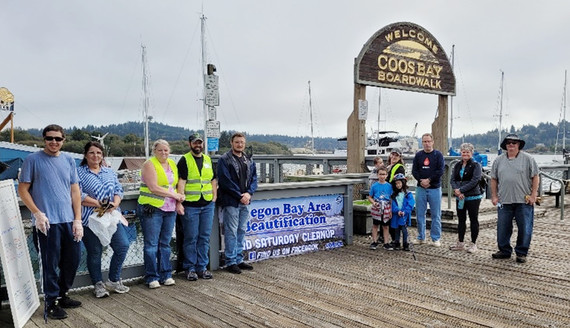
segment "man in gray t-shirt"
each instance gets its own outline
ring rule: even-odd
[[[513,250],[510,243],[513,228],[512,221],[515,220],[518,228],[517,240],[515,250],[517,263],[524,263],[529,250],[533,227],[534,213],[534,207],[538,194],[539,179],[538,172],[538,166],[533,157],[522,151],[526,142],[514,134],[508,134],[501,143],[501,148],[507,151],[494,160],[491,172],[491,191],[493,204],[497,206],[498,210],[497,235],[498,251],[491,256],[495,259],[503,259],[510,258]]]

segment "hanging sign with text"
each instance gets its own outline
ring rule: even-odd
[[[246,253],[245,260],[254,261],[340,247],[344,246],[344,207],[343,196],[339,194],[331,195],[265,200],[254,201],[249,207],[250,216],[247,226],[244,247]]]

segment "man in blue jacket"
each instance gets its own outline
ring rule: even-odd
[[[246,142],[245,134],[240,133],[234,133],[231,137],[231,150],[220,157],[217,167],[218,184],[219,188],[218,200],[218,204],[222,209],[222,213],[224,229],[225,257],[225,264],[227,271],[236,274],[241,273],[241,270],[253,270],[252,266],[244,262],[243,249],[243,245],[249,214],[248,205],[250,204],[252,195],[257,190],[257,176],[255,163],[249,158],[244,153]]]
[[[414,240],[414,244],[421,244],[425,243],[425,237],[427,204],[429,203],[431,216],[431,225],[430,232],[431,238],[435,247],[441,247],[441,199],[442,195],[441,184],[441,178],[444,172],[445,162],[442,153],[433,147],[433,136],[429,133],[425,133],[422,137],[422,142],[423,150],[417,152],[413,160],[412,175],[418,182],[416,190],[416,210],[418,235],[416,240]]]

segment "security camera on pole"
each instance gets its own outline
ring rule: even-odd
[[[216,72],[216,67],[212,64],[207,64],[207,75],[205,75],[205,95],[204,100],[207,111],[206,116],[207,118],[205,128],[206,144],[204,148],[210,153],[217,151],[219,147],[220,129],[220,122],[216,120],[217,117],[216,112],[216,108],[219,104],[219,91],[218,76],[213,73]]]

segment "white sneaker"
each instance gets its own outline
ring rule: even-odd
[[[437,241],[433,241],[432,245],[435,247],[441,247],[441,243],[440,240],[435,240]]]
[[[467,248],[466,251],[469,253],[475,253],[478,249],[476,244],[473,244]]]
[[[450,246],[449,249],[453,251],[457,251],[464,250],[465,248],[465,244],[466,243],[457,241],[456,244]]]
[[[427,243],[424,241],[426,240],[415,239],[411,242],[415,245],[419,245]]]
[[[169,278],[165,280],[163,284],[166,286],[170,286],[175,285],[175,280],[173,278]]]
[[[94,293],[97,298],[102,298],[107,297],[110,295],[102,281],[98,281],[94,286]]]
[[[129,292],[130,288],[126,286],[122,283],[122,280],[116,281],[118,282],[113,282],[109,280],[106,283],[106,287],[111,291],[121,294]]]
[[[150,282],[148,285],[149,288],[152,289],[158,288],[161,287],[159,282],[155,280],[155,281]]]

